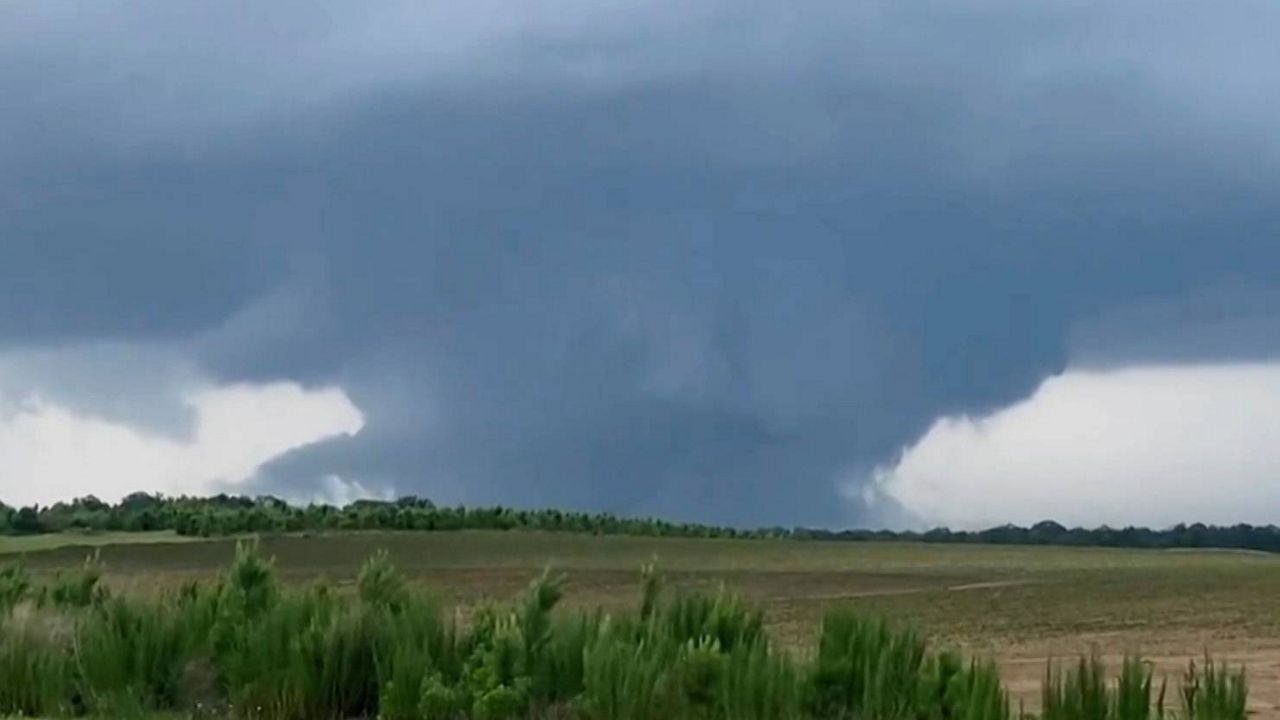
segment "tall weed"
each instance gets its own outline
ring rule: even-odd
[[[0,566],[0,618],[8,614],[10,610],[26,598],[31,588],[31,577],[19,563],[7,563]]]
[[[1247,678],[1243,668],[1234,670],[1206,656],[1202,665],[1198,665],[1192,660],[1184,676],[1181,692],[1183,715],[1189,720],[1244,720],[1246,713],[1248,687]]]

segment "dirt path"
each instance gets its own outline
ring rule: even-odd
[[[844,599],[855,599],[911,595],[944,589],[948,591],[962,591],[992,589],[1021,586],[1030,584],[1035,581],[1025,580],[1003,580],[967,583],[948,586],[941,588],[927,586],[879,589],[838,593],[793,595],[787,598],[792,601],[836,601]]]

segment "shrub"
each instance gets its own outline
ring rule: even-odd
[[[787,655],[771,655],[765,643],[757,642],[749,645],[740,645],[724,657],[719,684],[718,715],[725,718],[748,720],[785,720],[802,716],[799,676]]]
[[[426,677],[423,682],[418,706],[418,710],[422,718],[426,720],[445,720],[455,717],[461,713],[464,706],[464,698],[458,688],[447,685],[438,674],[433,674]]]
[[[714,597],[699,594],[682,596],[673,601],[671,605],[661,611],[658,621],[672,638],[681,642],[693,640],[715,640],[724,651],[729,651],[740,644],[749,644],[763,640],[763,617],[759,612],[748,608],[738,597],[726,593],[723,588]]]
[[[170,611],[163,605],[116,598],[81,618],[78,624],[75,660],[79,690],[88,710],[105,715],[135,714],[144,709],[167,708],[177,706],[194,636],[182,614]]]
[[[264,558],[258,551],[257,542],[242,541],[237,543],[235,557],[222,582],[223,602],[228,611],[249,618],[260,615],[273,604],[278,594],[278,587],[272,562]]]
[[[407,595],[404,579],[392,563],[386,550],[381,548],[370,559],[366,561],[359,574],[357,582],[359,596],[362,601],[370,605],[398,611],[406,601]]]
[[[966,667],[956,654],[944,652],[928,660],[921,680],[917,714],[927,718],[963,720],[1008,720],[1012,716],[1008,697],[996,667],[990,662],[971,661]]]
[[[1183,680],[1181,696],[1184,715],[1188,720],[1243,720],[1246,715],[1248,685],[1244,669],[1232,670],[1206,656],[1203,665],[1197,665],[1193,660],[1189,665]]]
[[[574,703],[581,715],[590,720],[668,720],[679,716],[671,669],[674,647],[668,639],[652,638],[637,642],[629,637],[616,635],[606,622],[597,641],[586,651],[584,665],[584,690]]]
[[[31,587],[30,576],[20,564],[13,562],[0,566],[0,617],[6,615],[10,610],[27,597]]]
[[[101,583],[102,569],[98,553],[96,552],[86,558],[80,570],[65,574],[59,573],[51,587],[47,588],[46,599],[56,607],[69,608],[82,608],[103,602],[108,594],[106,589]]]
[[[873,719],[906,717],[914,711],[919,692],[918,685],[926,657],[924,641],[912,631],[893,629],[882,621],[864,618],[848,611],[841,610],[828,613],[823,620],[816,663],[813,673],[813,712],[824,717],[852,715]]]
[[[51,716],[67,714],[75,710],[74,675],[70,659],[69,634],[60,619],[25,605],[8,617],[0,620],[0,716]]]
[[[879,720],[1011,720],[1010,701],[994,665],[931,651],[918,634],[842,609],[824,616],[815,657],[802,663],[770,647],[760,613],[727,593],[661,598],[651,566],[644,573],[639,611],[612,617],[601,612],[558,611],[565,581],[545,571],[513,605],[481,607],[468,630],[460,630],[428,600],[410,592],[384,553],[367,562],[357,584],[358,603],[323,585],[301,590],[280,588],[273,569],[252,544],[241,544],[227,573],[213,587],[190,583],[176,592],[146,599],[102,593],[96,561],[44,590],[45,603],[20,602],[30,583],[18,569],[0,574],[11,609],[0,617],[0,715],[142,717],[158,714],[286,720],[355,718],[503,720],[573,716],[586,720],[791,720],[800,717]],[[1127,658],[1114,682],[1094,655],[1064,669],[1051,664],[1044,679],[1042,720],[1164,720],[1164,689],[1156,689],[1152,669],[1137,658]],[[1247,697],[1245,674],[1208,660],[1190,665],[1178,691],[1185,720],[1244,720]]]
[[[640,611],[640,620],[648,620],[654,613],[658,606],[662,588],[661,581],[656,572],[656,560],[642,566],[641,573],[641,583],[642,587]]]
[[[1158,693],[1153,696],[1153,675],[1150,666],[1135,657],[1126,657],[1114,683],[1109,685],[1106,679],[1106,669],[1101,660],[1095,655],[1080,658],[1074,668],[1064,671],[1052,665],[1048,668],[1042,691],[1043,702],[1042,715],[1043,720],[1145,720],[1165,718],[1166,714],[1164,705],[1165,687],[1162,683]]]
[[[1109,706],[1104,665],[1096,654],[1087,658],[1081,657],[1075,667],[1064,671],[1052,665],[1047,669],[1042,691],[1042,720],[1106,720],[1109,716]]]

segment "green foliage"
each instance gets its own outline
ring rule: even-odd
[[[724,657],[719,685],[718,710],[723,717],[745,720],[783,720],[803,717],[800,676],[787,655],[769,653],[766,643],[754,642],[736,647]]]
[[[28,606],[0,620],[0,716],[50,716],[66,714],[75,709],[74,674],[71,662],[70,633],[63,619]]]
[[[56,607],[75,608],[83,608],[103,602],[108,597],[107,589],[101,584],[102,568],[97,551],[92,556],[87,556],[81,569],[70,573],[59,573],[51,587],[47,588],[44,595],[45,599]]]
[[[643,566],[641,572],[642,587],[640,611],[640,618],[647,621],[654,613],[658,605],[662,589],[661,580],[656,573],[656,560]]]
[[[529,692],[527,682],[518,682],[513,685],[502,684],[489,688],[478,695],[472,707],[472,717],[478,720],[513,720],[526,714],[529,704]]]
[[[431,659],[426,649],[416,643],[396,643],[389,653],[379,659],[380,696],[379,705],[383,720],[415,720],[419,717],[422,695],[428,679],[432,674]]]
[[[342,602],[321,589],[303,593],[282,595],[274,604],[255,615],[230,615],[223,621],[238,624],[224,633],[217,659],[227,686],[230,704],[262,717],[288,719],[356,717],[377,704],[379,694],[377,658],[390,637],[387,615],[365,607]]]
[[[786,535],[784,530],[743,532],[733,528],[669,522],[650,518],[626,518],[607,513],[570,512],[553,509],[527,510],[502,507],[438,507],[426,499],[406,497],[393,501],[359,500],[342,507],[314,504],[299,508],[271,496],[253,498],[221,495],[205,498],[182,497],[172,498],[136,492],[113,506],[90,496],[45,507],[10,509],[0,505],[0,534],[22,534],[68,532],[171,530],[183,535],[204,537],[260,533],[341,530],[391,530],[424,531],[472,529],[510,530],[519,529],[578,533],[697,537],[757,537]]]
[[[598,637],[586,651],[584,666],[584,690],[574,704],[583,717],[589,720],[663,720],[676,717],[679,707],[671,674],[675,647],[669,639],[650,637],[638,641],[625,631],[620,631],[606,621],[601,627]]]
[[[1184,716],[1190,720],[1243,720],[1246,715],[1248,684],[1244,669],[1233,670],[1206,657],[1202,666],[1191,661],[1184,677],[1181,693]]]
[[[226,573],[212,586],[191,583],[176,592],[144,597],[102,595],[93,562],[76,578],[60,577],[38,593],[47,602],[14,602],[0,621],[0,715],[140,717],[166,715],[287,720],[382,718],[386,720],[570,718],[585,720],[790,720],[804,718],[887,720],[1012,720],[1007,692],[994,665],[931,651],[916,633],[842,610],[826,614],[814,657],[801,661],[771,648],[758,612],[728,593],[661,598],[651,565],[643,572],[640,611],[613,616],[599,612],[568,612],[560,607],[565,579],[544,571],[513,604],[480,608],[462,631],[429,600],[409,591],[385,553],[366,563],[352,596],[323,585],[298,590],[279,587],[272,566],[251,543],[242,543]],[[1095,656],[1062,671],[1052,666],[1045,678],[1043,720],[1164,720],[1164,686],[1156,691],[1150,666],[1130,657],[1112,682]],[[1248,691],[1244,673],[1207,661],[1190,666],[1178,689],[1185,720],[1243,720]],[[5,571],[11,586],[30,584],[19,571]]]
[[[1029,527],[1006,525],[978,531],[955,531],[940,527],[926,532],[855,529],[846,530],[766,528],[744,529],[620,516],[609,513],[570,512],[554,509],[518,509],[503,507],[439,507],[428,500],[409,496],[392,501],[358,500],[342,507],[320,504],[293,506],[272,496],[167,497],[135,492],[113,506],[89,496],[44,507],[9,508],[0,503],[0,535],[69,532],[172,530],[182,535],[203,537],[282,532],[352,530],[442,531],[468,529],[508,530],[512,529],[596,534],[712,538],[789,538],[801,540],[875,542],[887,541],[1162,548],[1236,547],[1280,553],[1280,526],[1182,524],[1159,530],[1135,527],[1070,528],[1048,520]]]
[[[29,575],[21,565],[16,563],[8,563],[0,567],[0,618],[7,614],[10,610],[26,598],[31,588],[31,579]]]
[[[1163,681],[1158,691],[1154,691],[1152,669],[1137,657],[1126,657],[1114,683],[1108,684],[1105,666],[1097,655],[1080,658],[1074,668],[1063,670],[1052,665],[1048,668],[1042,691],[1042,720],[1146,720],[1165,718],[1165,686]]]
[[[1153,670],[1138,658],[1130,656],[1124,659],[1111,700],[1113,717],[1125,720],[1147,720],[1151,718],[1161,718],[1165,715],[1164,700],[1166,687],[1162,681],[1158,694],[1153,698]]]
[[[387,640],[378,647],[376,661],[381,716],[387,720],[415,720],[420,717],[451,717],[462,710],[465,697],[454,688],[462,675],[467,650],[460,646],[456,630],[451,624],[444,622],[437,607],[429,601],[405,592],[398,572],[385,555],[366,564],[359,583],[361,596],[368,606],[386,611]]]
[[[459,688],[447,685],[438,674],[433,674],[426,677],[422,684],[421,693],[418,705],[418,713],[426,720],[444,720],[456,717],[462,713],[465,705],[465,698]]]
[[[1051,665],[1047,671],[1042,690],[1042,720],[1107,720],[1110,713],[1110,706],[1103,662],[1095,655],[1088,658],[1081,657],[1076,666],[1065,671]]]
[[[675,670],[681,703],[694,714],[700,716],[707,716],[711,715],[719,698],[723,667],[721,648],[716,640],[709,638],[687,641],[680,649]]]
[[[385,549],[380,549],[363,565],[357,580],[359,595],[362,601],[373,606],[398,611],[406,602],[407,592],[404,579],[391,562],[389,555]]]
[[[741,644],[749,644],[763,639],[763,617],[759,612],[749,608],[737,597],[721,590],[716,596],[709,596],[698,594],[678,597],[672,604],[658,613],[658,620],[672,637],[679,641],[701,640],[706,639],[715,640],[726,653]]]
[[[272,606],[278,594],[278,586],[272,562],[260,555],[256,542],[237,542],[235,557],[225,576],[222,586],[223,594],[222,600],[228,612],[251,618],[258,616]]]
[[[184,671],[192,650],[191,641],[199,634],[191,632],[193,621],[182,612],[171,612],[167,605],[116,598],[106,602],[81,620],[78,628],[75,661],[80,694],[89,710],[105,715],[117,716],[149,709],[172,707],[179,702]]]
[[[927,672],[922,687],[924,693],[917,705],[917,715],[930,718],[948,718],[956,720],[1008,720],[1012,716],[1008,696],[995,665],[989,662],[981,663],[973,661],[965,669],[955,655],[944,653],[930,663],[935,672]]]
[[[926,647],[922,638],[908,630],[895,630],[882,621],[869,619],[841,610],[828,613],[823,621],[814,675],[813,711],[822,716],[854,715],[872,719],[905,717],[912,713],[918,695],[917,683],[925,667]]]
[[[7,525],[14,534],[33,534],[47,531],[47,527],[40,517],[38,508],[32,507],[23,507],[14,512]]]

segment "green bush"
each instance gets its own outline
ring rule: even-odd
[[[1184,676],[1181,693],[1184,716],[1189,720],[1243,720],[1246,715],[1248,684],[1244,669],[1233,670],[1206,657],[1202,666],[1191,661]]]
[[[21,565],[16,563],[8,563],[0,566],[0,617],[4,616],[14,607],[26,598],[31,588],[31,579],[29,575]]]
[[[803,716],[800,677],[787,655],[769,653],[766,643],[756,642],[749,645],[739,645],[723,657],[721,674],[719,682],[718,713],[721,717],[745,720],[786,720]]]
[[[279,592],[273,564],[259,553],[256,541],[242,541],[237,543],[235,557],[222,582],[223,603],[227,611],[242,618],[251,618],[261,614],[271,607]]]
[[[601,628],[598,637],[586,651],[584,663],[584,690],[575,701],[575,706],[584,718],[591,720],[666,720],[680,716],[672,671],[675,649],[674,643],[667,639],[654,637],[637,641],[626,633],[619,633],[606,621]]]
[[[845,610],[829,612],[823,620],[813,680],[812,712],[823,717],[840,717],[852,715],[873,720],[903,718],[914,713],[919,695],[919,684],[926,658],[926,646],[923,639],[910,630],[895,630],[883,621],[865,618]]]
[[[1111,714],[1104,665],[1095,654],[1087,658],[1081,657],[1075,667],[1064,670],[1051,665],[1046,672],[1046,676],[1042,689],[1042,720],[1106,720]]]
[[[79,709],[74,679],[75,675],[71,660],[72,633],[64,618],[29,607],[0,620],[0,716],[55,716],[67,714]]]
[[[448,720],[456,717],[463,712],[464,704],[464,698],[459,688],[447,685],[439,675],[433,674],[426,677],[423,682],[418,706],[418,710],[423,720]]]
[[[214,585],[188,584],[177,591],[143,598],[105,595],[96,562],[37,591],[47,602],[18,602],[30,593],[28,577],[13,569],[0,576],[12,599],[0,620],[0,716],[146,716],[235,717],[268,720],[577,718],[581,720],[783,720],[810,718],[885,720],[1012,720],[1008,694],[994,665],[931,650],[918,634],[843,609],[824,616],[814,657],[800,662],[770,646],[760,613],[728,593],[663,598],[651,566],[644,571],[638,610],[620,614],[563,611],[564,579],[544,572],[513,605],[480,607],[465,630],[458,628],[428,599],[410,591],[385,553],[372,558],[361,573],[353,597],[323,585],[293,590],[279,586],[272,566],[252,544],[241,544],[227,572]],[[1156,686],[1150,666],[1130,657],[1111,681],[1098,657],[1085,657],[1069,668],[1049,667],[1043,687],[1043,720],[1160,720],[1175,716],[1164,707],[1165,685]],[[1190,665],[1177,690],[1182,704],[1176,716],[1187,720],[1244,720],[1247,697],[1245,674],[1207,660]]]
[[[1126,657],[1114,682],[1108,682],[1106,669],[1102,661],[1095,655],[1079,658],[1074,668],[1063,670],[1051,664],[1047,671],[1042,691],[1042,720],[1158,720],[1168,716],[1165,707],[1166,685],[1162,682],[1157,692],[1153,683],[1153,673],[1150,666],[1137,657]]]
[[[760,613],[747,607],[738,597],[728,594],[722,589],[715,597],[698,594],[679,597],[655,615],[672,639],[682,642],[710,639],[715,641],[726,652],[741,644],[749,644],[763,640],[763,618]]]
[[[103,602],[109,594],[101,582],[102,568],[97,552],[87,557],[79,570],[68,573],[60,573],[55,577],[53,585],[45,589],[44,598],[55,607],[72,608],[83,608]]]
[[[935,719],[970,720],[1009,720],[1012,716],[1008,695],[1000,678],[998,670],[993,663],[973,661],[965,668],[958,657],[950,653],[943,653],[931,661],[922,685],[923,694],[917,708],[917,716]]]
[[[403,578],[392,563],[386,550],[381,548],[363,565],[357,580],[358,592],[361,600],[367,604],[392,610],[399,610],[407,600],[408,595]]]
[[[88,710],[105,715],[119,715],[143,710],[176,707],[179,703],[184,670],[192,652],[190,624],[182,613],[169,611],[167,606],[115,598],[82,618],[78,627],[75,659],[79,691]]]

